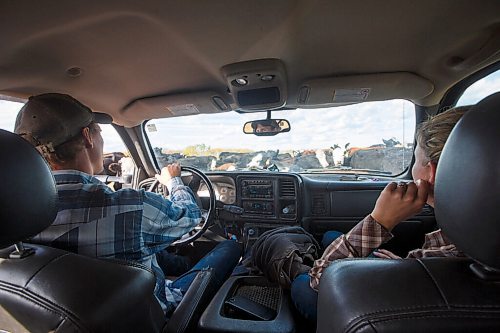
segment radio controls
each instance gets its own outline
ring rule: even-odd
[[[258,177],[252,178],[246,177],[238,177],[237,181],[241,186],[238,190],[238,201],[243,209],[243,216],[247,216],[250,218],[261,218],[266,220],[272,222],[276,219],[291,220],[297,219],[297,204],[295,196],[289,196],[280,194],[281,177]],[[227,194],[230,194],[229,189]]]
[[[273,181],[269,179],[264,180],[254,179],[247,179],[241,181],[242,187],[242,198],[248,198],[252,199],[256,198],[261,199],[271,199],[275,196],[273,192],[274,188]]]
[[[247,201],[243,202],[243,208],[245,213],[248,214],[257,214],[274,215],[274,205],[272,202],[262,201]]]

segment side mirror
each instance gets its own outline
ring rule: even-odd
[[[134,162],[132,158],[124,155],[126,154],[119,152],[110,153],[104,154],[103,159],[103,170],[100,175],[93,175],[98,179],[103,182],[107,184],[111,182],[124,185],[131,188],[133,180],[133,176],[136,170]],[[118,188],[114,187],[115,191]]]
[[[246,134],[253,134],[259,136],[272,136],[281,133],[285,132],[289,132],[291,128],[289,121],[285,119],[262,119],[260,120],[256,120],[247,122],[244,124],[243,131]]]

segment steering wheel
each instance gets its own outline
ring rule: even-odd
[[[190,187],[194,194],[197,203],[202,213],[202,220],[193,230],[186,234],[176,241],[171,244],[176,246],[188,244],[199,238],[213,223],[215,214],[216,198],[212,183],[208,177],[203,172],[196,168],[181,166],[181,172],[187,172],[192,174],[189,184],[186,186]],[[209,206],[207,211],[202,207],[201,202],[197,194],[201,179],[206,185],[209,196]],[[156,178],[147,191],[153,192],[157,192],[157,188],[162,184]],[[186,177],[181,174],[181,178]]]

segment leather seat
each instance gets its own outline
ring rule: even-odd
[[[471,258],[434,258],[399,260],[367,259],[349,259],[336,261],[324,271],[319,289],[317,332],[500,332],[500,222],[498,210],[500,202],[500,156],[498,146],[500,142],[500,92],[483,100],[471,109],[456,126],[449,137],[441,156],[436,176],[435,209],[437,222],[444,232],[460,250]]]
[[[22,240],[38,233],[51,224],[57,212],[57,194],[54,181],[49,168],[42,157],[31,145],[15,134],[0,129],[0,147],[2,184],[0,195],[0,331],[23,332],[54,332],[79,331],[86,332],[157,332],[162,330],[165,324],[164,314],[153,294],[155,283],[154,275],[146,268],[138,264],[99,260],[39,245],[21,244]]]

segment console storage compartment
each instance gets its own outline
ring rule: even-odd
[[[290,307],[290,302],[289,295],[282,290],[279,286],[270,282],[265,277],[255,276],[247,276],[243,277],[232,277],[228,279],[212,300],[200,319],[198,327],[200,332],[229,332],[233,333],[240,332],[268,332],[285,333],[294,331],[294,323]]]

